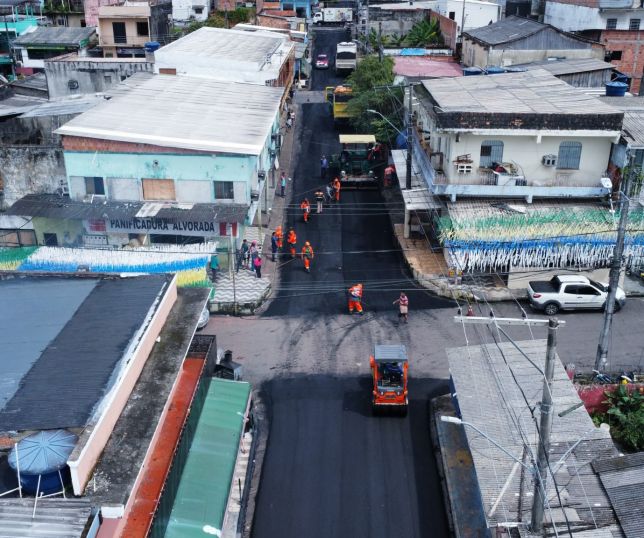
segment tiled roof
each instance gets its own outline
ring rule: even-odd
[[[534,20],[515,16],[510,16],[495,23],[470,30],[464,32],[464,36],[472,38],[483,43],[494,45],[515,41],[529,36],[548,28],[549,26]]]

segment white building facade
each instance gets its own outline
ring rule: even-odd
[[[208,20],[210,4],[209,0],[172,0],[172,17],[175,22],[183,23],[198,22],[203,22]]]

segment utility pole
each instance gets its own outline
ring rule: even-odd
[[[378,41],[378,50],[379,60],[382,64],[383,60],[383,56],[382,37],[382,22],[379,22]]]
[[[628,220],[629,202],[629,187],[631,178],[635,172],[634,167],[634,154],[631,154],[628,167],[628,172],[623,179],[620,191],[620,218],[618,228],[617,238],[612,257],[609,276],[609,288],[605,305],[604,320],[603,327],[600,335],[594,367],[595,370],[601,370],[605,365],[607,361],[609,336],[612,324],[616,294],[619,283],[619,279],[621,271],[626,229]]]
[[[413,93],[413,85],[409,84],[408,89],[409,93],[408,102],[409,111],[407,125],[407,139],[406,182],[406,189],[409,190],[412,188],[412,183],[411,179],[412,171],[413,135],[412,131],[413,127],[412,123],[413,121],[412,99]]]
[[[559,323],[555,318],[550,318],[548,326],[547,352],[544,373],[543,391],[540,406],[539,442],[536,469],[534,477],[534,489],[531,524],[531,531],[539,535],[543,529],[544,503],[546,496],[546,485],[547,479],[548,457],[550,446],[550,437],[553,417],[552,396],[552,388],[556,351],[556,334]]]

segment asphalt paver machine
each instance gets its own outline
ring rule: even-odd
[[[386,411],[394,412],[406,416],[408,409],[408,359],[405,345],[391,345],[375,345],[374,353],[370,358],[373,385],[372,390],[372,409],[374,414],[379,414]]]

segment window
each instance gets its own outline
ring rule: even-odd
[[[609,55],[608,61],[621,61],[622,57],[622,51],[611,51]]]
[[[146,200],[176,200],[174,181],[171,179],[142,179],[143,189],[143,198]]]
[[[123,44],[127,43],[127,38],[126,27],[124,22],[112,22],[112,27],[113,33],[114,43],[119,44]]]
[[[596,296],[600,293],[592,287],[590,286],[579,286],[578,293],[580,295],[592,296]]]
[[[613,30],[617,28],[617,19],[615,18],[608,18],[606,22],[606,29],[609,30]]]
[[[45,233],[43,234],[44,244],[46,246],[58,246],[57,235],[54,233]]]
[[[630,19],[629,22],[629,30],[633,31],[637,31],[640,29],[640,25],[641,19]]]
[[[557,166],[558,169],[579,169],[582,144],[578,142],[562,142],[559,147]]]
[[[450,13],[449,11],[449,19],[454,20],[455,20],[455,12],[451,11]]]
[[[34,230],[14,229],[0,229],[0,246],[9,247],[16,247],[28,245],[36,245],[36,239]]]
[[[198,15],[201,15],[203,12],[203,7],[194,7],[194,13]]]
[[[84,177],[85,185],[85,191],[87,195],[105,195],[104,181],[102,177]]]
[[[503,149],[504,145],[502,141],[496,140],[486,140],[481,143],[481,148],[479,166],[486,168],[491,167],[493,162],[501,162],[503,158]]]
[[[148,23],[144,21],[145,22],[138,22],[136,23],[137,31],[137,35],[140,36],[149,36]]]
[[[234,191],[233,182],[229,181],[215,181],[214,183],[215,199],[218,200],[227,199],[225,200],[230,200],[234,199]]]

